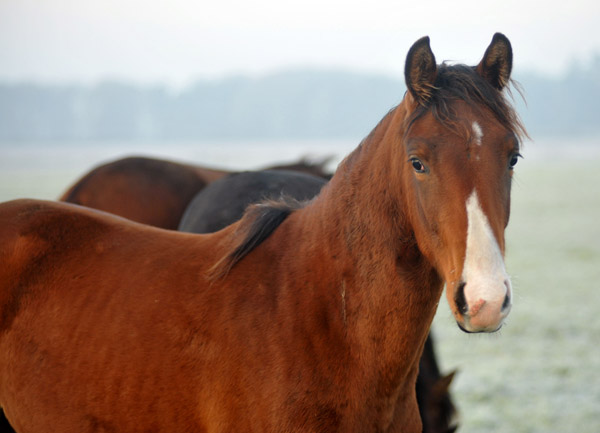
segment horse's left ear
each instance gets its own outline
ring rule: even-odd
[[[500,33],[496,33],[493,37],[492,41],[486,51],[482,60],[476,68],[477,72],[495,87],[496,89],[501,90],[508,85],[512,68],[512,48],[510,42],[507,37]]]

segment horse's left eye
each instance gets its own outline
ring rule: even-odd
[[[521,157],[521,155],[517,153],[512,156],[509,163],[509,169],[511,169],[512,170],[514,168],[518,161],[519,157]]]

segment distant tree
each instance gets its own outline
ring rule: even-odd
[[[405,89],[401,79],[339,71],[291,70],[256,78],[242,76],[200,81],[176,93],[159,86],[137,86],[125,83],[105,82],[92,87],[76,86],[48,86],[32,84],[0,84],[0,141],[33,140],[129,140],[228,139],[363,138],[384,114],[401,100]],[[564,77],[554,78],[530,72],[515,72],[515,78],[522,84],[526,103],[514,92],[515,103],[530,133],[535,136],[552,135],[581,135],[600,134],[598,102],[600,98],[600,55],[596,55],[587,66],[575,64]]]

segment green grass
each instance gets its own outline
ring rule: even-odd
[[[506,262],[515,290],[514,304],[506,325],[499,333],[490,335],[467,335],[458,331],[443,297],[433,327],[439,357],[444,370],[460,369],[452,390],[461,414],[461,432],[560,432],[597,433],[600,429],[600,159],[586,160],[548,161],[519,164],[513,188],[512,215],[507,234]]]

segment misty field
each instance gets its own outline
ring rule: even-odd
[[[544,151],[544,144],[528,144],[522,152],[526,158],[517,165],[514,179],[511,223],[507,231],[507,268],[512,277],[515,296],[512,311],[504,328],[496,334],[468,335],[459,331],[452,318],[443,295],[433,328],[440,363],[443,371],[460,370],[451,389],[458,408],[462,432],[559,432],[598,433],[600,428],[600,141],[596,139],[583,155],[578,148],[561,147],[558,142]],[[0,147],[0,201],[23,196],[53,199],[92,165],[108,157],[106,147],[76,151],[65,147],[47,148]],[[179,150],[175,158],[206,162],[210,165],[237,168],[245,161],[247,167],[256,168],[272,161],[274,154],[282,150],[283,146],[267,149],[249,159],[243,155],[243,148],[232,151],[220,146],[221,155],[199,150]],[[285,154],[278,153],[277,161],[285,161],[306,153],[342,156],[354,146],[338,145],[328,148],[319,145],[290,147]],[[164,155],[177,149],[161,146]],[[228,153],[239,156],[237,160],[225,158]]]

